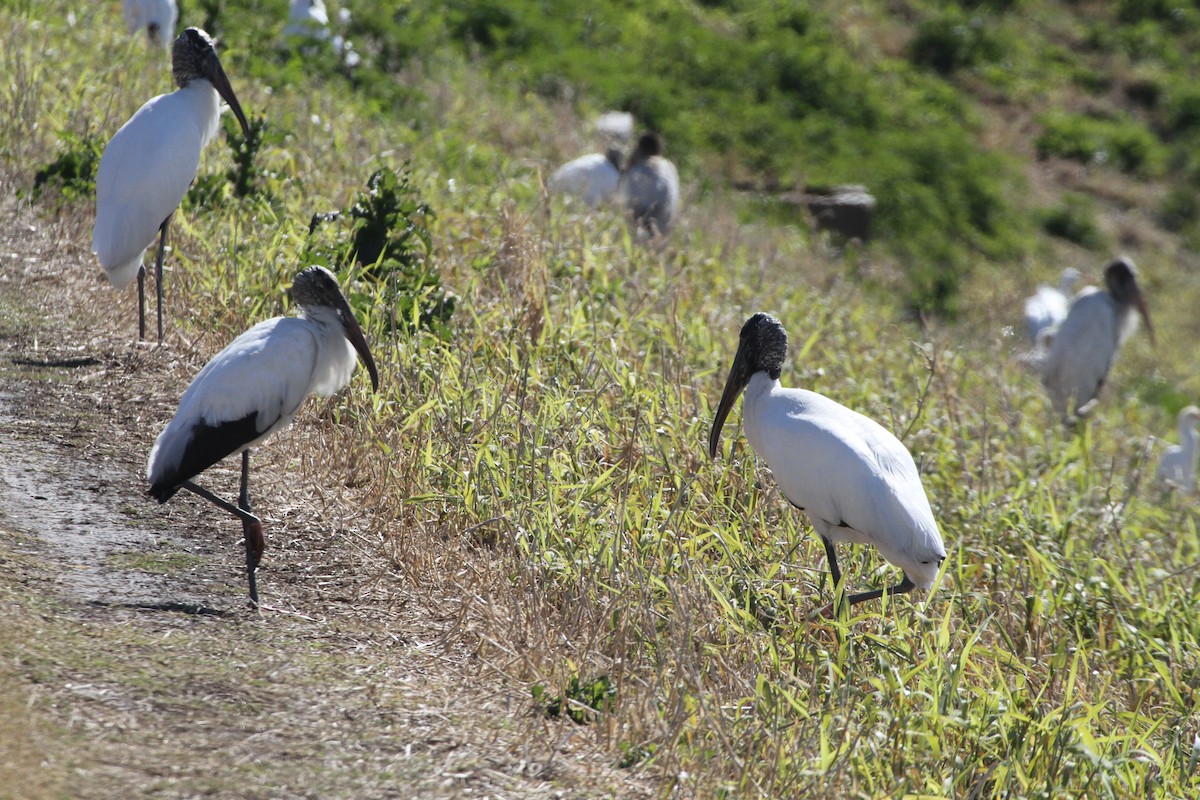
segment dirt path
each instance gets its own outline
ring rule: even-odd
[[[259,582],[266,601],[297,613],[253,613],[244,608],[240,525],[196,502],[173,502],[161,508],[143,497],[140,474],[162,411],[156,393],[178,397],[191,368],[187,354],[130,345],[125,296],[114,295],[88,265],[82,220],[50,222],[5,204],[0,229],[0,798],[375,797],[641,797],[652,793],[640,777],[614,767],[586,729],[537,715],[525,687],[511,685],[478,663],[440,598],[407,596],[401,585],[381,589],[370,546],[305,504],[302,491],[269,511],[269,556]],[[257,465],[264,482],[283,469],[268,457]]]

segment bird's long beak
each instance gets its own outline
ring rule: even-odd
[[[1152,345],[1156,344],[1155,339],[1154,332],[1147,306],[1143,297],[1139,291],[1134,300],[1135,305],[1146,325],[1147,331]]]
[[[218,59],[213,59],[213,63],[210,69],[211,73],[209,77],[210,81],[219,94],[228,104],[239,121],[244,135],[248,137],[250,132],[247,120],[225,72]]]
[[[717,454],[720,433],[724,423],[737,398],[749,382],[749,377],[746,359],[740,346],[739,346],[723,391],[709,437],[709,450],[710,458],[715,458]]]
[[[345,335],[356,351],[366,367],[370,376],[373,390],[378,391],[378,374],[376,366],[362,330],[347,302],[342,298],[341,308],[339,309]]]

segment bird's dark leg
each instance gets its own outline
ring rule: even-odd
[[[138,276],[139,317],[139,341],[144,340],[145,330],[145,290],[144,285],[146,272],[144,264],[139,267]]]
[[[257,608],[258,604],[257,591],[253,568],[250,569],[253,531],[257,531],[258,539],[261,546],[262,538],[262,528],[260,519],[248,511],[215,495],[215,494],[189,480],[181,482],[180,487],[189,491],[211,502],[242,520],[247,543],[247,561],[249,577],[251,601]],[[261,557],[262,548],[260,545],[255,552]],[[252,564],[257,567],[257,556]]]
[[[836,610],[842,607],[841,599],[844,595],[841,572],[837,562],[835,546],[831,540],[822,536],[821,539],[825,549],[833,583],[834,601],[827,608],[829,613],[833,615],[837,614]],[[822,614],[827,613],[823,609]]]
[[[251,601],[254,606],[259,606],[256,582],[256,570],[265,549],[265,540],[261,522],[251,512],[248,487],[249,479],[249,448],[242,452],[242,468],[239,507],[249,515],[249,519],[242,516],[246,553],[247,574]]]
[[[163,285],[162,280],[164,255],[168,229],[172,214],[168,216],[160,226],[160,238],[156,261],[157,318],[158,334],[158,341],[161,346],[164,331],[162,306],[163,302]]]
[[[848,604],[852,605],[859,602],[876,599],[880,597],[886,592],[890,594],[898,594],[910,592],[916,587],[905,573],[903,581],[895,586],[885,589],[881,588],[853,595],[847,598]]]

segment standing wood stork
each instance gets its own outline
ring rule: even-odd
[[[904,581],[886,591],[898,593],[931,588],[947,553],[912,456],[902,443],[875,421],[813,391],[782,387],[779,380],[787,349],[787,335],[780,321],[764,313],[756,313],[742,326],[739,345],[709,435],[709,457],[717,457],[720,431],[734,402],[744,389],[743,422],[745,434],[755,452],[768,464],[789,503],[805,512],[824,545],[836,593],[843,590],[834,544],[841,541],[874,545],[888,561],[904,570]],[[881,597],[885,589],[876,589],[849,596],[850,604]]]
[[[1035,345],[1042,343],[1045,331],[1052,331],[1066,319],[1075,287],[1081,276],[1078,270],[1068,267],[1062,273],[1058,287],[1043,285],[1039,286],[1035,294],[1026,299],[1024,306],[1024,315],[1030,339]]]
[[[663,141],[657,133],[646,133],[641,136],[635,149],[631,154],[620,180],[620,189],[627,212],[641,230],[652,236],[665,236],[674,224],[680,205],[680,190],[678,174],[675,165],[663,156]]]
[[[1197,425],[1200,421],[1200,409],[1196,406],[1187,406],[1180,411],[1177,418],[1177,426],[1180,444],[1168,446],[1160,461],[1157,472],[1158,478],[1169,487],[1189,495],[1195,489],[1195,476],[1197,444]]]
[[[1105,269],[1106,292],[1091,286],[1080,292],[1070,305],[1067,316],[1056,330],[1043,366],[1042,379],[1056,412],[1067,422],[1085,417],[1094,410],[1107,375],[1123,343],[1137,327],[1136,310],[1145,321],[1150,340],[1154,342],[1153,329],[1146,304],[1137,282],[1137,269],[1129,258],[1122,256],[1111,262]]]
[[[582,156],[566,163],[557,169],[551,176],[548,182],[548,187],[555,192],[579,198],[591,208],[596,208],[613,196],[617,190],[621,175],[621,152],[616,146],[610,146],[605,153],[594,153]]]
[[[327,39],[330,35],[328,14],[323,0],[291,0],[289,7],[289,16],[288,23],[283,32],[284,37],[315,38],[321,40]]]
[[[250,449],[277,430],[289,424],[310,392],[329,397],[348,384],[356,363],[356,350],[369,372],[373,389],[378,389],[378,372],[363,334],[331,271],[316,265],[299,272],[291,289],[292,300],[301,310],[301,317],[278,317],[261,322],[239,336],[200,371],[184,393],[175,416],[157,438],[148,461],[149,494],[163,504],[182,488],[204,497],[242,520],[246,549],[246,563],[251,603],[258,605],[255,571],[265,548],[261,522],[251,511],[248,489]],[[228,455],[242,452],[240,496],[236,506],[192,482],[193,478]]]
[[[164,48],[168,47],[174,36],[174,32],[178,17],[176,0],[123,0],[123,11],[129,33],[132,34],[140,30],[145,32],[151,44]]]
[[[201,152],[218,131],[221,97],[228,102],[247,136],[249,125],[217,56],[213,40],[203,30],[188,28],[175,40],[172,53],[173,77],[179,88],[170,94],[156,96],[143,105],[115,134],[102,155],[97,174],[96,217],[92,248],[114,287],[122,290],[137,277],[139,301],[139,339],[145,339],[145,270],[141,259],[158,234],[156,269],[159,344],[163,337],[162,300],[162,266],[169,222],[197,172]]]

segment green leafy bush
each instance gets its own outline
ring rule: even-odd
[[[310,240],[305,263],[329,264],[339,271],[355,263],[362,267],[365,275],[380,287],[391,310],[390,326],[411,333],[423,328],[447,337],[449,324],[458,298],[442,286],[440,275],[432,263],[432,236],[427,225],[435,216],[429,205],[420,199],[410,179],[406,163],[399,172],[386,167],[376,170],[368,179],[366,191],[359,194],[353,203],[343,211],[314,215],[310,224]],[[332,245],[311,238],[324,223],[349,219],[351,224],[341,226]]]
[[[28,197],[36,202],[46,189],[57,189],[56,207],[79,200],[93,197],[95,193],[95,178],[105,143],[96,135],[89,133],[81,135],[66,131],[58,134],[63,146],[54,160],[36,171],[34,181]]]
[[[269,201],[273,192],[264,185],[267,174],[257,163],[261,149],[266,143],[279,144],[283,138],[271,131],[265,116],[252,117],[248,120],[249,134],[243,134],[240,126],[232,115],[223,115],[222,120],[222,131],[232,159],[232,165],[224,170],[197,177],[185,196],[184,205],[190,208],[216,208],[232,197],[238,199],[255,196],[259,196]]]
[[[1049,235],[1072,242],[1093,250],[1101,249],[1104,244],[1103,238],[1095,222],[1095,212],[1093,204],[1087,196],[1075,193],[1068,193],[1060,206],[1039,212],[1037,216],[1044,231]]]
[[[1153,175],[1159,173],[1165,161],[1165,148],[1145,126],[1129,118],[1107,118],[1061,112],[1050,112],[1040,119],[1043,129],[1035,141],[1035,148],[1040,158],[1055,156],[1066,158],[1087,164],[1111,164],[1122,171],[1142,175]]]
[[[957,9],[949,9],[936,16],[928,18],[918,24],[915,36],[909,47],[910,57],[914,64],[931,69],[943,75],[949,75],[961,69],[969,68],[1000,60],[1010,48],[998,33],[993,21],[978,15],[967,15]]]
[[[556,718],[565,713],[570,719],[579,724],[586,724],[592,721],[598,713],[611,709],[615,703],[617,688],[607,676],[600,676],[593,679],[581,680],[578,675],[572,675],[564,693],[552,697],[542,685],[533,685],[531,693],[536,703],[544,704],[546,716]]]

